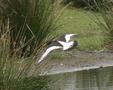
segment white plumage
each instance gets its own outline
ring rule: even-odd
[[[67,42],[59,41],[58,41],[63,47],[62,48],[63,50],[67,50],[71,48],[74,44],[74,41]]]
[[[73,36],[77,35],[75,34],[66,34],[65,37],[66,42],[69,42]]]
[[[56,49],[59,49],[63,47],[60,46],[53,46],[49,48],[48,48],[42,56],[38,61],[39,64],[42,60],[44,60],[45,57],[52,51]]]
[[[70,41],[73,36],[76,36],[76,34],[68,34],[60,36],[60,38],[58,40],[54,41],[51,43],[49,48],[47,48],[47,49],[38,61],[38,63],[42,62],[45,58],[45,56],[46,58],[48,54],[54,50],[59,49],[65,50],[64,51],[69,49],[73,47],[75,43],[75,41]],[[77,43],[76,41],[76,45],[77,47]]]

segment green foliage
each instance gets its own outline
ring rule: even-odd
[[[17,49],[21,47],[21,48],[25,47],[24,50],[25,48],[24,52],[27,50],[25,49],[29,47],[30,51],[29,51],[31,55],[37,47],[37,49],[43,46],[47,39],[47,36],[49,39],[52,35],[51,36],[51,32],[53,32],[57,29],[56,28],[55,24],[57,15],[58,4],[55,3],[58,1],[48,0],[14,0],[3,0],[1,1],[0,1],[2,5],[0,6],[3,8],[1,14],[2,18],[3,17],[2,21],[5,22],[9,19],[9,28],[11,29],[10,33],[11,37],[11,50]],[[13,54],[15,52],[14,50]]]
[[[50,87],[48,85],[47,87],[49,80],[44,77],[40,77],[37,72],[37,77],[34,77],[34,75],[38,70],[35,71],[35,67],[36,69],[40,69],[34,66],[35,60],[33,57],[25,58],[27,59],[23,58],[13,57],[10,56],[10,46],[9,42],[10,44],[9,38],[10,40],[10,35],[8,32],[1,35],[3,36],[0,39],[0,90],[49,90],[46,88]]]
[[[44,77],[40,77],[38,71],[42,70],[41,69],[38,65],[36,67],[36,59],[42,49],[47,41],[49,37],[50,39],[53,35],[54,36],[52,32],[54,32],[56,30],[56,26],[55,25],[58,15],[59,2],[56,0],[55,1],[51,0],[0,0],[0,90],[48,90],[47,87],[49,81]],[[28,55],[29,55],[29,57],[25,57]]]
[[[111,49],[113,49],[113,2],[111,1],[112,2],[107,2],[99,3],[97,2],[99,12],[100,12],[102,17],[104,21],[104,23],[100,21],[97,23],[103,30],[105,35],[104,36],[104,40],[105,46],[108,45],[107,47]]]
[[[62,24],[62,26],[57,33],[59,34],[64,33],[72,33],[79,34],[77,35],[79,36],[74,39],[77,40],[80,44],[79,48],[82,50],[91,50],[95,51],[96,50],[100,50],[104,48],[100,47],[103,45],[103,41],[105,36],[104,37],[103,28],[101,28],[94,22],[98,22],[99,23],[98,19],[99,20],[102,22],[104,22],[102,18],[100,13],[89,11],[81,9],[71,7],[71,8],[69,7],[65,9],[62,14],[59,20],[58,24]],[[96,16],[98,17],[95,17]]]
[[[104,1],[108,1],[106,0],[64,0],[64,3],[67,4],[71,2],[74,4],[71,4],[75,7],[77,7],[82,8],[80,7],[87,9],[97,10],[97,6],[96,3],[99,2],[97,3],[102,3]]]

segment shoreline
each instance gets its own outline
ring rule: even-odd
[[[46,63],[44,68],[42,68],[40,75],[50,75],[61,74],[65,73],[74,72],[85,70],[95,69],[100,68],[109,67],[113,66],[113,53],[111,52],[103,51],[105,52],[89,52],[81,51],[73,50],[75,51],[70,51],[68,52],[69,56],[71,55],[73,56],[63,59],[55,59],[48,61],[50,60],[46,60],[45,59]],[[62,54],[66,55],[62,52],[60,52],[62,56]],[[43,64],[45,63],[44,61]]]

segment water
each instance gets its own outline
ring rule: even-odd
[[[50,87],[51,90],[113,90],[113,67],[109,67],[107,68],[103,68],[91,70],[80,71],[78,72],[68,73],[55,75],[47,76],[51,79],[51,83],[49,83]]]

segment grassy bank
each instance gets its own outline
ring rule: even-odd
[[[94,22],[98,22],[97,18],[94,16],[97,16],[102,22],[103,20],[100,15],[99,13],[88,11],[81,9],[72,8],[69,7],[65,9],[61,15],[60,19],[59,20],[58,24],[62,25],[60,29],[58,30],[57,34],[66,33],[75,33],[79,35],[80,36],[76,39],[79,41],[80,45],[80,49],[85,50],[99,50],[104,49],[100,46],[102,46],[104,37],[103,36],[103,32],[102,28],[101,28]]]
[[[81,45],[77,48],[80,50],[87,51],[101,51],[105,50],[105,47],[103,46],[105,38],[106,38],[105,33],[105,29],[101,28],[99,24],[100,22],[104,23],[104,21],[99,12],[94,12],[81,9],[70,7],[69,7],[65,9],[61,15],[58,22],[58,25],[62,25],[61,26],[57,32],[55,33],[59,35],[62,33],[74,33],[79,35],[77,36],[79,37],[75,38],[80,44]],[[67,53],[68,54],[63,54],[58,51],[59,52],[54,52],[48,56],[47,60],[48,59],[52,60],[55,59],[64,59],[70,57],[74,56],[73,55],[71,56]],[[75,53],[73,52],[73,54],[77,54]]]

